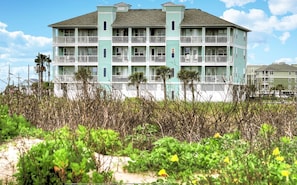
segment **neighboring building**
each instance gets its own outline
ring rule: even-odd
[[[157,68],[165,65],[172,69],[172,76],[167,82],[167,88],[168,98],[182,99],[183,95],[182,83],[178,78],[178,72],[182,69],[199,71],[200,81],[195,83],[196,91],[196,101],[231,101],[236,95],[233,90],[246,84],[247,38],[248,29],[232,23],[197,9],[186,9],[184,5],[179,5],[169,2],[162,5],[162,9],[131,9],[131,5],[120,3],[110,6],[98,6],[96,11],[64,21],[49,25],[53,30],[53,65],[55,89],[56,96],[63,96],[63,89],[67,89],[68,96],[72,96],[80,90],[76,87],[77,83],[74,79],[74,72],[83,67],[89,69],[94,77],[93,83],[111,93],[125,97],[136,97],[135,87],[128,85],[128,76],[135,72],[144,72],[148,82],[141,87],[141,96],[151,96],[159,100],[163,98],[163,85],[156,72]],[[192,98],[189,88],[187,97]]]
[[[252,72],[247,74],[248,84],[249,85],[255,85],[257,93],[257,94],[266,95],[279,94],[279,90],[281,90],[281,94],[288,95],[292,95],[296,94],[297,84],[297,67],[283,63],[272,63],[274,64],[258,66],[254,65],[248,65],[246,70]]]

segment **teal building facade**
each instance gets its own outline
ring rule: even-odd
[[[184,5],[176,4],[170,2],[162,4],[159,9],[132,9],[130,5],[122,2],[111,6],[98,6],[96,11],[56,23],[49,25],[53,31],[53,63],[55,94],[61,96],[66,94],[70,97],[76,97],[81,91],[81,82],[75,81],[74,74],[81,68],[89,69],[93,77],[90,83],[90,90],[99,87],[111,94],[123,98],[136,96],[136,87],[129,85],[128,77],[135,72],[143,72],[148,82],[141,85],[141,96],[150,97],[161,101],[164,97],[162,80],[158,77],[157,70],[159,66],[168,66],[173,73],[167,81],[167,99],[182,99],[185,92],[190,101],[192,97],[192,92],[189,88],[183,93],[183,82],[178,78],[178,74],[181,69],[197,71],[200,79],[194,82],[195,90],[195,101],[232,101],[237,95],[234,89],[239,89],[246,84],[247,44],[247,35],[250,30],[217,17],[199,9],[187,9]]]

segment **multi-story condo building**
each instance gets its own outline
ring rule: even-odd
[[[195,100],[202,101],[231,101],[236,95],[233,90],[246,84],[247,42],[247,34],[250,30],[207,13],[199,9],[186,9],[184,5],[180,5],[169,2],[162,5],[161,9],[131,9],[131,5],[124,3],[119,3],[112,6],[98,6],[96,11],[60,22],[49,25],[53,31],[53,65],[55,89],[55,94],[59,96],[63,95],[63,90],[67,89],[68,97],[79,91],[75,84],[81,83],[75,81],[74,74],[80,68],[88,68],[94,77],[93,83],[111,93],[126,97],[136,97],[136,88],[128,85],[128,77],[135,72],[143,72],[147,80],[141,87],[141,95],[153,97],[158,100],[163,99],[163,84],[157,73],[157,68],[161,66],[168,66],[172,72],[171,78],[167,80],[167,98],[182,99],[183,93],[182,83],[178,77],[178,72],[182,69],[198,71],[200,79],[195,82]],[[187,92],[191,98],[190,87]]]
[[[261,95],[270,95],[274,94],[279,95],[279,92],[281,92],[281,95],[292,95],[296,94],[297,86],[297,67],[292,65],[290,65],[283,63],[275,63],[268,65],[258,66],[258,68],[254,70],[255,73],[254,84],[256,87],[257,92]],[[250,69],[250,66],[246,67]]]

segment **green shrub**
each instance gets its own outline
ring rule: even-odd
[[[11,116],[8,114],[8,107],[3,105],[0,105],[0,144],[5,141],[9,139],[11,139],[19,135],[19,134],[23,134],[30,128],[30,124],[23,116],[19,116],[15,115]]]
[[[15,174],[18,184],[51,184],[74,183],[97,183],[110,182],[112,179],[112,173],[106,172],[99,173],[95,170],[100,167],[97,167],[95,162],[93,146],[90,145],[92,140],[91,140],[85,127],[81,126],[75,131],[73,133],[69,128],[65,127],[54,132],[51,139],[49,139],[37,145],[32,147],[30,151],[21,157],[18,163],[19,172]],[[107,146],[111,147],[112,143],[107,136],[102,136],[101,139],[107,139],[107,142],[105,140],[101,140],[102,143],[97,143],[96,147],[103,143],[110,143],[109,144],[102,147],[107,151],[111,151]],[[106,133],[102,130],[92,130],[92,133]],[[105,131],[109,133],[111,131]]]

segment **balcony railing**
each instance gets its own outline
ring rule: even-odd
[[[54,43],[59,44],[74,44],[75,42],[75,37],[73,36],[57,36],[59,37],[54,37],[53,40]]]
[[[227,43],[228,39],[228,37],[226,36],[205,36],[205,42],[208,43]]]
[[[148,79],[149,79],[150,82],[162,82],[162,78],[158,75],[150,75]]]
[[[227,82],[228,79],[227,78],[225,75],[207,75],[205,76],[205,80],[206,84],[208,82],[223,83]]]
[[[150,58],[150,62],[162,62],[160,63],[165,62],[166,58],[165,55],[151,55]]]
[[[135,56],[136,55],[132,56],[132,62],[146,62],[146,57],[144,56],[137,56],[139,55]]]
[[[220,62],[222,63],[227,62],[227,56],[217,55],[206,55],[205,58],[205,62],[208,63],[213,63],[211,62],[216,63],[220,63]]]
[[[94,62],[98,62],[98,59],[97,55],[82,55],[78,56],[78,62],[92,63],[92,62],[96,63]]]
[[[112,39],[113,43],[128,43],[128,36],[113,36]]]
[[[150,36],[150,42],[153,43],[165,43],[166,37],[164,36]]]
[[[57,75],[54,80],[55,82],[66,83],[73,82],[77,82],[75,79],[75,75]],[[97,79],[97,75],[92,75],[92,79],[90,80],[88,81],[92,83],[99,81]]]
[[[120,55],[113,55],[112,57],[112,61],[115,62],[128,62],[128,56]]]
[[[144,36],[132,36],[132,41],[131,39],[132,43],[146,43],[146,37]]]
[[[202,43],[202,37],[200,36],[181,36],[180,38],[180,42],[183,43]]]
[[[66,56],[56,56],[55,58],[55,62],[60,63],[74,63],[75,61],[75,56],[73,55],[68,55]]]
[[[98,37],[96,36],[79,36],[78,39],[78,43],[98,43]]]
[[[129,80],[128,76],[126,75],[112,75],[112,81],[115,82],[128,82]]]
[[[193,63],[202,62],[202,56],[200,55],[182,55],[181,58],[181,62],[189,63]]]

